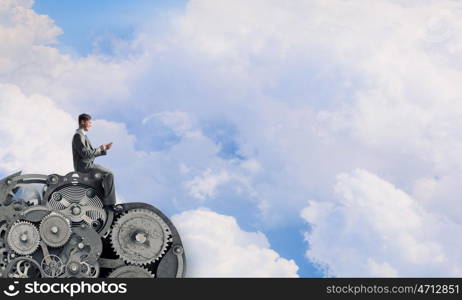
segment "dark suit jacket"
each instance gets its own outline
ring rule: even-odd
[[[93,166],[95,158],[102,155],[106,155],[106,151],[99,148],[93,148],[88,138],[81,129],[78,129],[73,137],[72,144],[73,159],[74,167],[75,171],[87,173],[92,166]]]

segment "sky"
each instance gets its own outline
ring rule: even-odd
[[[462,244],[456,237],[461,228],[460,192],[462,144],[460,130],[462,111],[462,55],[462,4],[455,1],[346,0],[318,1],[237,0],[139,1],[135,4],[122,1],[3,0],[0,5],[0,102],[3,114],[0,124],[0,176],[19,171],[35,173],[66,173],[72,170],[71,139],[79,112],[91,113],[95,127],[88,133],[94,145],[114,141],[110,154],[97,161],[114,171],[118,200],[147,202],[159,208],[172,219],[185,244],[189,277],[440,277],[462,276]]]

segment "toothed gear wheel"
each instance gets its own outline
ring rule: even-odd
[[[162,218],[153,212],[145,209],[133,209],[124,214],[116,221],[111,233],[111,243],[113,248],[118,256],[128,263],[139,265],[148,264],[161,258],[165,253],[167,249],[169,240],[171,242],[171,231],[169,227]]]
[[[4,273],[4,277],[9,278],[41,278],[45,277],[42,269],[36,260],[29,256],[21,256],[23,257],[18,257],[10,261],[5,269]]]
[[[64,273],[64,270],[65,266],[62,261],[60,257],[52,254],[53,255],[48,255],[43,258],[41,262],[41,267],[43,271],[43,272],[47,277],[54,278],[58,277]]]
[[[23,255],[27,255],[31,254],[36,251],[39,245],[40,241],[40,236],[38,231],[36,227],[32,223],[25,221],[16,221],[11,227],[8,233],[7,238],[7,242],[11,249],[18,254]]]
[[[111,273],[109,274],[108,278],[154,278],[154,275],[148,270],[142,267],[136,266],[123,266],[116,269]]]
[[[63,246],[69,239],[72,233],[71,228],[70,221],[63,216],[57,213],[51,213],[42,219],[39,229],[40,235],[43,241],[49,246],[55,248]]]

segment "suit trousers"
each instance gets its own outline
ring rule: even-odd
[[[98,172],[102,173],[102,182],[104,193],[104,198],[105,198],[103,202],[104,205],[114,205],[116,202],[115,190],[114,181],[114,177],[112,171],[98,164],[91,164],[93,165],[89,168],[88,168],[86,172],[91,172],[95,173]]]

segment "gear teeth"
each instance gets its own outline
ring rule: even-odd
[[[40,242],[40,235],[35,225],[28,221],[26,221],[20,220],[22,221],[17,221],[13,223],[8,232],[7,239],[7,243],[9,246],[16,254],[21,255],[29,255],[33,253],[38,249]],[[33,244],[31,248],[29,249],[24,249],[24,250],[17,247],[12,240],[12,236],[14,231],[16,227],[21,226],[21,225],[25,225],[30,226],[31,229],[37,238],[32,244]]]
[[[39,227],[39,232],[42,239],[47,245],[53,248],[56,248],[61,247],[65,245],[69,239],[72,233],[71,223],[68,218],[61,214],[56,212],[51,212],[51,213],[45,216],[41,221]],[[66,228],[67,231],[66,234],[62,240],[58,242],[54,242],[45,237],[45,233],[43,229],[44,225],[43,224],[49,219],[53,217],[57,217],[60,218],[65,221],[67,225]]]
[[[164,256],[169,245],[167,244],[172,240],[171,235],[171,231],[169,227],[166,223],[160,216],[153,212],[149,210],[145,209],[133,209],[121,214],[115,222],[113,227],[111,233],[110,243],[115,253],[127,263],[140,266],[143,266],[159,260]],[[121,250],[121,246],[116,239],[115,235],[118,235],[121,226],[121,221],[131,215],[135,215],[138,214],[147,214],[153,217],[157,223],[161,227],[163,234],[163,239],[162,248],[158,252],[153,258],[149,258],[144,261],[141,261],[132,259]]]
[[[136,278],[138,277],[136,276],[132,276],[135,274],[146,275],[137,278],[141,278],[154,278],[155,276],[151,271],[144,267],[138,266],[126,265],[128,266],[123,266],[115,269],[109,274],[108,278]],[[127,275],[131,275],[130,277],[127,277]],[[125,275],[126,276],[122,276],[120,275]]]

